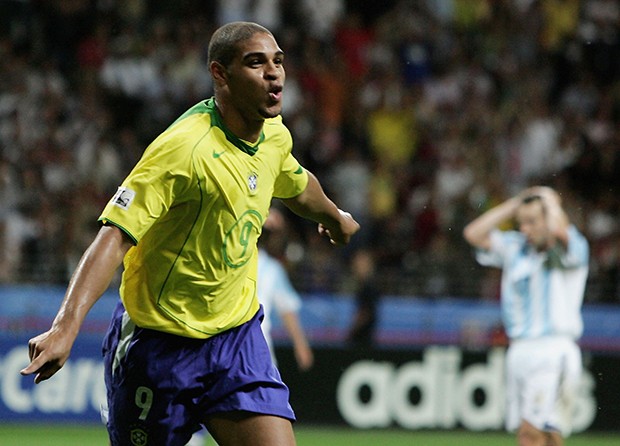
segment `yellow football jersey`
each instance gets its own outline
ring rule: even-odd
[[[120,294],[129,316],[139,326],[194,338],[206,338],[246,322],[254,316],[259,305],[256,295],[257,257],[257,241],[269,209],[272,197],[290,198],[302,193],[308,183],[308,174],[291,154],[292,138],[280,117],[266,120],[261,137],[256,143],[251,144],[236,137],[224,126],[213,98],[192,107],[151,143],[140,160],[104,209],[98,220],[119,227],[137,244],[126,254]]]

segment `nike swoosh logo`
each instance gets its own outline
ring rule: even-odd
[[[300,165],[296,171],[293,173],[297,174],[301,174],[303,171],[303,169],[301,165]]]
[[[226,150],[223,151],[218,153],[218,152],[213,151],[212,154],[213,158],[216,159],[222,156],[226,151]]]

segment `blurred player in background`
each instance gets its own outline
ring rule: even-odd
[[[259,242],[258,265],[258,298],[263,307],[264,317],[261,326],[271,352],[273,361],[277,364],[271,331],[271,318],[274,310],[280,318],[287,333],[291,340],[299,371],[308,371],[314,363],[314,356],[298,316],[302,302],[300,297],[290,282],[286,269],[278,258],[286,246],[285,225],[285,218],[277,208],[272,208],[265,222]],[[187,446],[202,446],[206,443],[207,434],[204,430],[194,434]]]
[[[519,446],[560,446],[571,431],[572,403],[581,377],[582,365],[581,353],[576,341],[581,336],[583,328],[581,309],[588,272],[589,248],[585,238],[569,220],[562,206],[559,194],[549,187],[532,187],[484,213],[464,228],[464,237],[477,251],[477,260],[481,265],[502,268],[501,302],[502,316],[509,343],[506,362],[507,430],[516,431]],[[497,227],[514,219],[519,231],[501,231]]]
[[[272,207],[265,223],[259,243],[258,266],[258,298],[264,309],[265,316],[261,325],[275,362],[276,360],[271,333],[271,316],[274,310],[280,319],[292,343],[297,364],[300,371],[308,371],[314,363],[314,356],[298,316],[302,303],[301,298],[291,283],[285,268],[279,259],[283,254],[287,241],[285,231],[286,219],[278,209]]]
[[[256,292],[258,251],[257,243],[273,197],[279,198],[295,213],[318,223],[318,230],[334,244],[345,244],[360,227],[350,214],[340,210],[325,194],[317,178],[302,167],[292,155],[292,139],[280,116],[285,73],[283,67],[284,55],[270,31],[255,23],[235,22],[216,29],[209,44],[209,68],[214,84],[214,97],[201,102],[182,115],[149,145],[142,157],[100,215],[102,228],[79,262],[51,329],[29,340],[30,364],[20,372],[24,375],[35,374],[36,384],[51,377],[65,364],[86,314],[108,287],[117,269],[124,262],[120,301],[103,344],[108,405],[107,424],[111,445],[184,446],[203,424],[219,444],[239,446],[295,445],[292,423],[295,417],[289,402],[289,392],[274,365],[259,323],[263,316]]]
[[[374,336],[376,331],[378,306],[381,292],[376,282],[375,271],[375,262],[374,255],[370,249],[359,249],[352,255],[351,262],[351,273],[354,281],[355,291],[355,310],[348,335],[348,341],[353,347],[367,348],[371,347],[374,342]]]

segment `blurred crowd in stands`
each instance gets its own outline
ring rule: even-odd
[[[392,295],[498,298],[498,272],[477,267],[461,233],[464,223],[528,184],[544,184],[556,188],[591,244],[591,270],[586,301],[620,303],[620,237],[618,192],[620,188],[620,2],[613,0],[210,0],[31,0],[0,0],[0,283],[64,283],[97,230],[97,215],[150,141],[188,107],[212,94],[206,59],[208,38],[218,25],[235,20],[253,20],[271,29],[285,52],[287,77],[283,116],[293,134],[297,159],[319,176],[332,198],[361,222],[364,230],[351,247],[335,249],[316,236],[316,227],[290,216],[290,240],[284,256],[300,292],[342,292],[349,286],[349,260],[355,249],[371,250],[376,262],[380,291]]]

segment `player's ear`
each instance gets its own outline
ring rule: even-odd
[[[227,71],[226,67],[217,61],[212,61],[209,68],[213,79],[215,83],[221,85],[226,84],[227,80]]]

